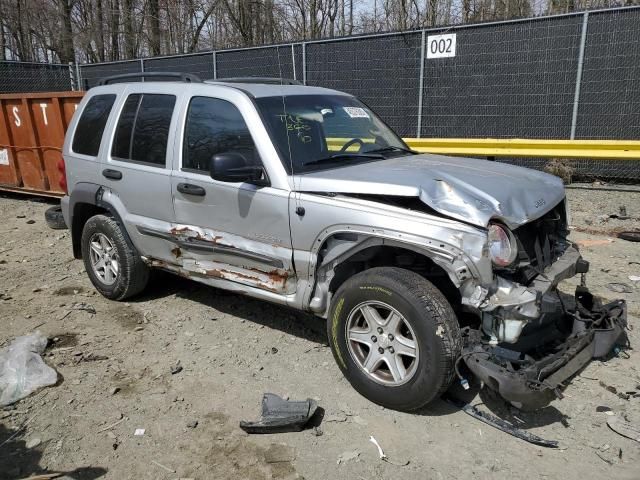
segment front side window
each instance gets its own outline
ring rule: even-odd
[[[249,165],[260,165],[260,160],[254,143],[247,126],[239,110],[231,103],[224,100],[206,97],[194,97],[190,103],[187,115],[184,140],[182,169],[209,173],[210,161],[214,155],[224,153],[239,153],[244,157]]]
[[[98,155],[100,145],[104,129],[116,97],[113,93],[108,95],[98,95],[94,96],[90,99],[85,107],[79,120],[75,131],[72,146],[72,150],[76,153],[92,156]]]
[[[282,96],[257,98],[256,101],[264,119],[273,141],[281,155],[285,167],[289,172],[300,173],[327,168],[333,168],[363,161],[382,159],[393,156],[410,154],[405,143],[365,105],[355,98],[347,95],[286,95]]]
[[[131,94],[127,99],[121,113],[116,129],[111,153],[113,157],[121,160],[137,162],[154,166],[164,167],[166,163],[166,155],[169,129],[176,99],[174,95],[154,94]]]

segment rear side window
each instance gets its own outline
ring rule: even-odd
[[[116,129],[112,149],[112,156],[120,160],[138,162],[154,166],[164,167],[166,163],[166,154],[169,129],[176,99],[174,95],[152,94],[132,94],[127,99],[123,108]]]
[[[74,135],[72,146],[73,152],[91,156],[97,156],[105,126],[116,98],[113,93],[108,95],[97,95],[91,98],[85,107],[77,125]]]
[[[182,168],[199,172],[209,172],[209,165],[211,159],[215,154],[233,152],[242,154],[250,164],[260,165],[260,160],[254,143],[247,126],[239,110],[230,102],[219,99],[204,97],[194,97],[190,103],[187,117],[183,153]]]

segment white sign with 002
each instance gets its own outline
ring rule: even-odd
[[[452,57],[456,57],[456,33],[452,34],[447,34],[428,36],[426,45],[427,53],[427,58],[430,59]]]

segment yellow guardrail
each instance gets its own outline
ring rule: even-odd
[[[404,138],[405,141],[410,148],[423,153],[430,153],[486,157],[491,156],[526,157],[570,158],[640,160],[640,141],[614,140],[570,140],[518,139],[479,139],[457,138]]]

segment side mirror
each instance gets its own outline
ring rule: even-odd
[[[244,182],[262,186],[269,184],[264,178],[264,169],[260,166],[250,165],[244,155],[236,152],[227,152],[214,155],[211,160],[210,165],[210,176],[215,180],[224,182],[237,183]]]

